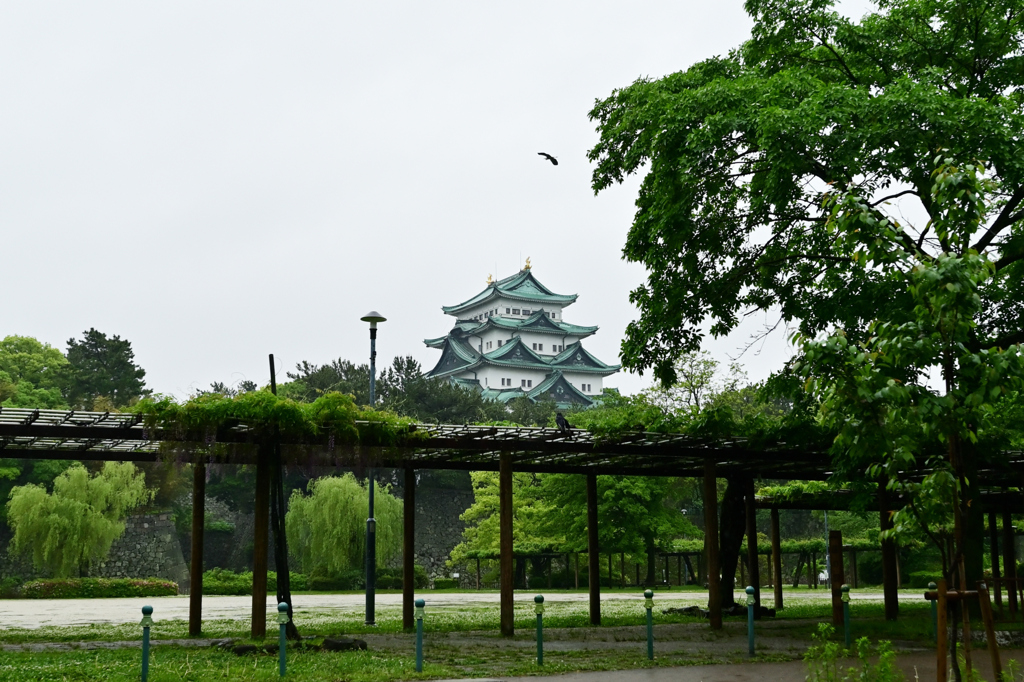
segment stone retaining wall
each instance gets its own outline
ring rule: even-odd
[[[169,513],[135,515],[128,517],[124,534],[114,542],[107,560],[94,567],[92,572],[95,577],[125,578],[154,577],[169,579],[177,583],[180,591],[185,592],[189,586],[189,571],[184,559],[175,525]]]
[[[107,560],[92,567],[91,577],[163,578],[177,582],[180,591],[187,591],[189,584],[189,571],[182,554],[177,532],[168,512],[153,514],[141,514],[128,517],[124,534],[113,543]],[[3,542],[0,551],[0,580],[10,577],[23,581],[51,577],[48,573],[38,571],[32,566],[30,557],[12,557],[7,550],[7,542]],[[9,541],[9,536],[2,539]]]

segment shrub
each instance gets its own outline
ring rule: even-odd
[[[942,577],[941,571],[917,571],[911,572],[908,576],[908,586],[917,589],[926,589],[931,581],[937,583]]]
[[[19,596],[20,588],[23,581],[19,578],[10,576],[0,581],[0,598],[11,598]]]
[[[438,578],[434,580],[434,585],[433,589],[437,590],[444,589],[453,589],[458,587],[458,581],[454,579],[446,578]]]
[[[363,570],[351,569],[337,575],[329,575],[319,571],[306,577],[306,589],[310,591],[348,591],[361,590],[365,588],[365,575]],[[402,589],[403,585],[402,568],[381,568],[376,575],[376,588],[381,589]],[[425,568],[417,563],[414,567],[414,587],[418,589],[424,589],[428,587],[429,581]],[[300,589],[293,586],[293,589]]]
[[[216,568],[204,572],[203,581],[203,593],[209,595],[230,595],[243,596],[252,594],[252,586],[253,576],[252,572],[235,573],[229,570]],[[290,571],[290,586],[292,591],[303,591],[310,589],[307,585],[307,576]],[[267,594],[277,593],[277,576],[275,571],[268,571],[267,582]]]
[[[172,581],[156,578],[136,579],[74,578],[71,579],[35,580],[25,583],[21,589],[21,595],[26,598],[96,598],[173,596],[178,594],[178,585]]]

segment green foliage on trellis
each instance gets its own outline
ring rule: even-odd
[[[392,445],[415,440],[420,436],[409,428],[413,420],[385,412],[357,407],[352,396],[340,393],[325,393],[310,404],[276,396],[267,389],[230,396],[214,393],[201,394],[183,402],[164,396],[143,399],[131,410],[142,416],[144,426],[150,429],[160,429],[182,439],[213,440],[219,428],[243,424],[253,430],[257,438],[279,437],[285,441],[302,443],[325,442],[331,436],[337,445]]]

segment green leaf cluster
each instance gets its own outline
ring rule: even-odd
[[[73,465],[54,480],[51,494],[42,485],[30,484],[13,488],[7,503],[8,523],[14,533],[9,547],[13,554],[29,554],[35,566],[61,578],[77,573],[106,557],[113,542],[123,533],[128,512],[152,500],[153,493],[146,488],[143,474],[131,463],[106,462],[100,471],[92,475],[80,464]]]
[[[352,396],[333,392],[323,394],[310,403],[299,402],[290,398],[277,396],[265,389],[230,396],[216,393],[204,393],[181,402],[164,395],[141,400],[131,411],[141,415],[146,428],[163,430],[179,438],[193,438],[200,441],[215,440],[217,429],[242,424],[253,430],[257,438],[279,437],[290,442],[316,442],[326,444],[331,436],[339,444],[387,445],[406,440],[414,441],[418,436],[408,428],[414,421],[385,412],[358,408]]]
[[[732,332],[752,310],[769,313],[768,330],[784,322],[809,338],[842,327],[855,342],[865,337],[867,320],[908,321],[915,305],[908,290],[886,272],[899,254],[926,260],[945,252],[966,256],[965,245],[989,257],[996,274],[975,290],[985,314],[979,318],[973,348],[1003,347],[1024,339],[1024,237],[1024,161],[1019,153],[1020,130],[1024,128],[1024,71],[1019,60],[1024,36],[1024,0],[938,2],[934,0],[880,0],[858,21],[839,15],[832,0],[749,0],[744,6],[754,22],[750,38],[734,50],[659,79],[643,78],[597,101],[590,114],[601,137],[588,155],[595,165],[591,184],[597,193],[636,174],[642,177],[634,220],[622,251],[626,259],[644,264],[648,279],[630,295],[640,314],[627,328],[621,356],[625,368],[653,371],[666,386],[675,382],[679,353],[698,350],[706,332],[719,336]],[[929,161],[944,147],[953,159],[987,159],[987,177],[998,182],[991,211],[981,216],[976,209],[979,194],[952,177],[934,193]],[[843,212],[859,214],[858,233],[837,234],[826,226],[834,206],[821,198],[830,191],[844,197]],[[952,223],[968,228],[952,239]],[[867,257],[874,257],[878,267],[862,267]]]
[[[290,497],[285,522],[289,546],[303,573],[337,575],[364,565],[366,520],[369,516],[367,485],[358,481],[350,471],[344,475],[318,478],[308,484],[308,494],[295,490]],[[403,514],[401,501],[391,494],[387,486],[378,483],[375,492],[376,546],[378,566],[385,566],[401,551]]]

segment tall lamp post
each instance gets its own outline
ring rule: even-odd
[[[370,625],[375,625],[375,567],[376,562],[374,500],[374,474],[371,466],[368,475],[368,489],[369,493],[368,510],[368,518],[366,524],[366,541],[365,624]],[[377,330],[377,324],[387,320],[378,311],[371,311],[360,319],[370,324],[370,379],[369,388],[370,406],[375,407],[375,363],[376,353],[375,346]]]

